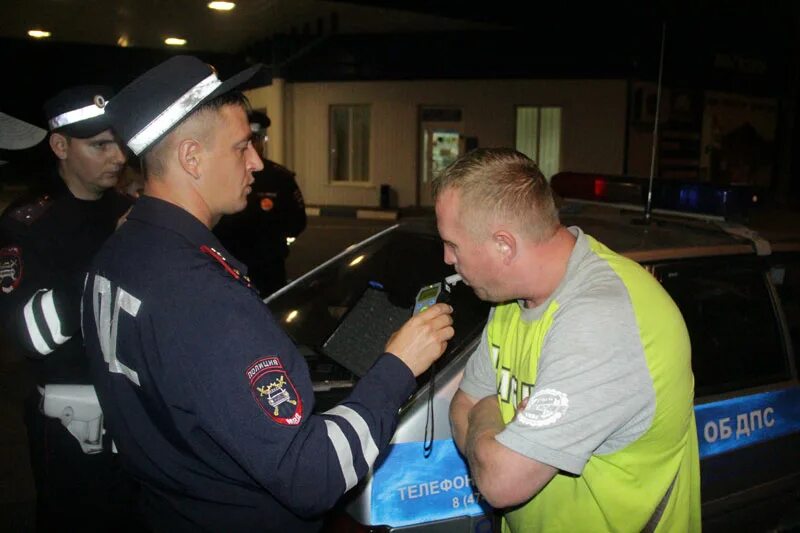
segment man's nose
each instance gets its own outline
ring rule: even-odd
[[[252,172],[256,172],[262,170],[264,167],[264,163],[251,142],[248,145],[247,151],[248,157],[248,169]]]
[[[449,250],[448,246],[444,245],[443,244],[444,254],[444,261],[447,265],[451,265],[455,264],[455,258],[453,253]]]
[[[111,159],[114,164],[122,167],[125,163],[127,159],[125,153],[122,149],[118,143],[114,143],[112,148]]]

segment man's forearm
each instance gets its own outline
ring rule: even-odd
[[[477,401],[459,389],[451,402],[450,411],[451,432],[455,443],[457,447],[462,454],[466,454],[466,440],[468,425],[468,419],[470,411]]]
[[[484,474],[491,466],[485,461],[486,449],[496,444],[495,436],[503,430],[505,426],[502,420],[498,403],[496,397],[487,397],[476,403],[469,413],[468,417],[465,444],[465,452],[472,474],[479,486],[485,478]]]
[[[480,401],[469,411],[465,454],[468,460],[471,474],[480,492],[490,504],[496,508],[503,508],[519,504],[528,500],[541,490],[557,472],[555,468],[524,456],[500,444],[495,437],[505,429],[497,398],[493,395]]]

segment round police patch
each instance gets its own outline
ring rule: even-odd
[[[541,427],[553,424],[561,418],[568,408],[569,403],[567,394],[561,392],[554,389],[544,389],[537,392],[529,399],[525,408],[518,413],[517,420],[521,423],[533,427]]]
[[[257,360],[248,367],[246,375],[249,382],[252,395],[261,408],[271,419],[279,424],[293,426],[299,424],[302,419],[303,412],[302,401],[278,357],[268,356]]]
[[[273,200],[268,197],[263,197],[260,201],[260,208],[265,211],[271,211],[274,206]]]
[[[20,248],[16,246],[10,246],[0,249],[0,289],[4,293],[10,293],[19,286],[22,279],[23,267]]]

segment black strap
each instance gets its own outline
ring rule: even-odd
[[[423,447],[423,454],[426,459],[432,454],[434,435],[434,404],[435,388],[436,362],[434,361],[430,368],[430,383],[429,394],[427,402],[427,411],[424,438]]]
[[[642,533],[653,533],[659,524],[675,484],[677,477],[677,473],[676,476],[671,483],[662,499],[657,506],[647,523],[642,530]]]

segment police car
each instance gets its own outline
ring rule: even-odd
[[[681,309],[691,335],[696,396],[695,407],[700,446],[704,529],[714,531],[734,526],[738,530],[800,527],[800,388],[797,356],[793,349],[800,341],[800,235],[778,232],[771,238],[729,220],[758,202],[751,189],[665,182],[653,189],[653,211],[645,214],[640,206],[647,193],[645,180],[564,173],[553,177],[553,187],[565,200],[561,208],[562,223],[578,226],[614,250],[641,263],[663,284]],[[442,246],[432,220],[418,220],[394,226],[350,248],[267,299],[267,303],[308,360],[318,400],[317,409],[323,411],[344,398],[382,350],[388,336],[412,314],[420,289],[442,281],[454,272],[442,260]],[[419,388],[402,409],[400,422],[389,451],[379,460],[369,478],[347,496],[334,525],[336,530],[365,531],[417,530],[449,532],[490,531],[494,514],[479,495],[451,438],[447,411],[468,357],[477,344],[488,313],[488,304],[479,301],[468,286],[440,284],[454,309],[455,336],[437,365],[418,378]]]

